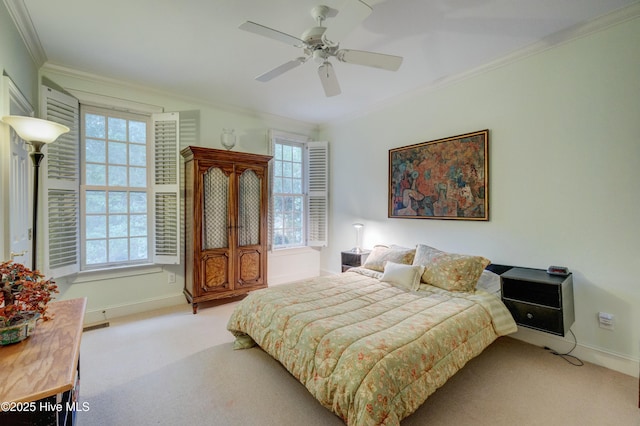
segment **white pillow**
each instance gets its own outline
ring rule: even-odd
[[[424,271],[424,266],[418,265],[414,265],[400,264],[388,261],[384,265],[384,272],[381,281],[389,283],[398,287],[413,291],[418,290],[420,283],[420,279]]]
[[[501,279],[499,275],[487,270],[484,270],[481,275],[477,283],[476,288],[478,288],[493,294],[495,294],[500,298],[501,286]]]

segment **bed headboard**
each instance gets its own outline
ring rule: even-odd
[[[500,275],[513,268],[515,266],[507,265],[493,264],[489,264],[485,269],[490,271],[496,274]]]

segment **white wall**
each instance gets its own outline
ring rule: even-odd
[[[578,351],[590,359],[636,376],[640,333],[640,293],[637,266],[640,255],[640,229],[637,218],[640,208],[640,50],[640,18],[635,19],[476,74],[438,88],[422,91],[368,114],[326,126],[320,136],[331,141],[331,230],[329,250],[323,252],[322,269],[335,272],[339,270],[339,251],[353,247],[355,236],[351,223],[364,222],[364,247],[380,243],[414,244],[426,243],[444,250],[484,255],[496,263],[542,268],[552,264],[567,265],[574,273],[576,323],[573,327],[579,343]],[[387,217],[388,149],[475,131],[490,128],[490,218],[489,222],[391,219]],[[615,314],[615,331],[600,329],[596,317],[599,310]],[[549,334],[518,332],[524,340],[548,341]],[[558,350],[571,349],[571,336],[561,341],[551,341]]]

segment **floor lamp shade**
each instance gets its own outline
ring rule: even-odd
[[[70,131],[68,127],[51,121],[25,116],[3,116],[2,121],[11,126],[20,138],[28,142],[33,142],[50,143],[54,141],[61,135]]]
[[[33,202],[32,247],[32,270],[36,270],[37,264],[36,259],[37,239],[38,188],[39,182],[39,169],[40,163],[45,154],[41,152],[42,145],[53,142],[61,135],[70,131],[68,127],[51,121],[25,116],[3,116],[2,121],[11,126],[20,138],[32,145],[33,150],[30,154],[34,167]]]

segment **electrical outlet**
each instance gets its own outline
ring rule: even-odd
[[[598,315],[599,324],[600,328],[606,329],[609,330],[614,330],[614,318],[615,318],[613,314],[603,312],[599,312]]]
[[[168,283],[171,284],[176,282],[176,274],[172,272],[168,272],[167,276],[168,278]]]

